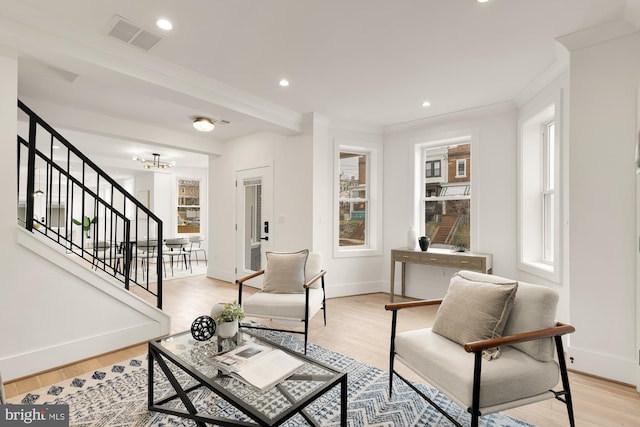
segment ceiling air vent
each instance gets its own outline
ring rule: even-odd
[[[162,39],[160,36],[145,30],[129,21],[117,15],[115,15],[107,26],[105,33],[109,36],[144,50],[148,51]]]

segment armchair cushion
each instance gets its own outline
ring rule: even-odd
[[[509,316],[518,286],[517,282],[507,280],[497,276],[485,275],[477,275],[470,272],[462,271],[454,275],[442,303],[437,312],[433,327],[433,332],[443,336],[459,344],[463,344],[484,339],[496,338],[501,336]]]
[[[472,407],[472,397],[474,361],[474,353],[468,353],[455,343],[435,333],[430,328],[399,333],[395,340],[396,357],[403,363],[464,408]],[[556,361],[541,362],[510,346],[502,347],[501,358],[482,365],[480,408],[486,413],[503,410],[502,405],[509,407],[508,402],[531,397],[533,402],[548,396],[549,390],[557,385],[559,374],[559,367]]]
[[[280,320],[295,321],[299,322],[305,318],[305,293],[278,294],[274,293],[257,292],[245,301],[243,303],[244,310],[247,316]],[[323,307],[323,290],[309,288],[309,320]]]
[[[555,326],[556,322],[555,316],[559,295],[548,287],[523,282],[519,282],[517,294],[511,312],[504,329],[503,334],[508,335],[549,328]],[[553,359],[555,354],[555,345],[552,337],[533,341],[513,344],[511,345],[539,361],[549,361]]]
[[[307,249],[293,253],[271,252],[266,252],[267,266],[265,270],[263,282],[263,292],[270,293],[303,293],[305,281],[305,268],[309,252]]]
[[[502,334],[504,336],[544,329],[555,326],[556,322],[555,316],[559,297],[558,293],[548,287],[524,282],[518,282],[518,289]],[[555,354],[555,347],[553,338],[544,339],[514,344],[512,346],[540,361],[549,361],[553,359]],[[499,284],[505,284],[514,283],[514,281],[503,277],[468,271],[460,271],[455,275],[469,281],[488,282]]]

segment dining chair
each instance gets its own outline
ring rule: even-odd
[[[120,273],[124,274],[124,255],[121,250],[110,242],[106,241],[97,241],[93,242],[90,242],[88,246],[92,251],[93,256],[92,261],[93,268],[103,267],[101,268],[106,271],[107,267],[111,268],[113,270],[113,274]]]
[[[158,240],[142,240],[136,242],[137,253],[137,259],[141,261],[142,278],[145,280],[145,272],[148,276],[150,265],[150,261],[154,261],[157,256],[156,252],[158,248]],[[163,267],[166,275],[166,267],[163,262]]]
[[[163,257],[169,257],[172,276],[174,275],[174,261],[176,257],[179,265],[181,258],[183,261],[185,270],[187,267],[187,253],[183,250],[189,243],[189,238],[171,238],[165,240],[165,245],[168,249],[168,251],[163,251]],[[166,277],[166,271],[165,274]]]
[[[189,237],[189,246],[184,248],[184,251],[188,254],[190,267],[191,265],[191,255],[195,253],[196,261],[197,265],[199,265],[198,252],[202,252],[204,255],[205,265],[209,264],[208,263],[207,255],[206,250],[202,247],[202,243],[204,240],[201,235],[193,235]]]

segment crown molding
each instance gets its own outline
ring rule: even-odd
[[[589,28],[559,37],[555,39],[570,51],[581,49],[587,47],[632,34],[638,31],[638,26],[633,23],[626,20],[620,20]]]

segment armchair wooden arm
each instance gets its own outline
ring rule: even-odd
[[[238,304],[242,305],[242,294],[243,286],[244,282],[264,274],[265,270],[263,269],[244,277],[238,279],[237,278],[235,282],[238,286]]]
[[[259,276],[265,273],[265,269],[258,271],[247,276],[240,278],[235,281],[236,284],[241,285],[245,282],[249,280]],[[318,280],[326,274],[326,270],[321,270],[319,273],[306,283],[302,287],[307,288]]]
[[[400,309],[417,307],[434,305],[438,305],[442,303],[442,299],[435,299],[431,300],[424,300],[403,302],[386,304],[385,306],[385,310],[390,311],[395,311]]]
[[[259,276],[265,273],[265,269],[263,269],[244,277],[237,279],[235,282],[239,287],[238,301],[241,305],[242,301],[242,289],[244,282]],[[306,283],[303,286],[304,290],[309,289],[312,284],[321,279],[325,276],[327,270],[321,270],[317,275],[312,278]],[[324,282],[323,285],[324,288]]]
[[[467,352],[479,352],[491,348],[544,338],[559,336],[569,333],[573,333],[575,329],[573,326],[559,322],[557,322],[556,326],[550,328],[522,333],[496,338],[467,343],[463,346]]]
[[[303,286],[304,289],[307,289],[314,283],[318,280],[325,276],[326,272],[325,270],[321,270],[320,272],[306,283]]]
[[[265,270],[263,269],[261,270],[260,270],[247,276],[237,279],[236,279],[235,283],[239,285],[241,285],[245,282],[256,277],[265,273]]]

